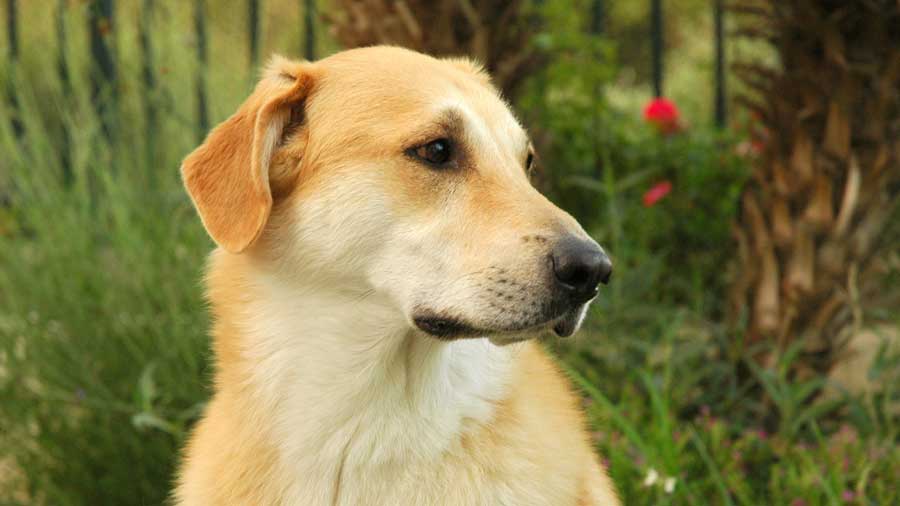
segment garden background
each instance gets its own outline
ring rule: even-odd
[[[897,339],[900,303],[900,6],[891,0],[765,2],[564,0],[524,1],[100,0],[6,1],[0,85],[0,505],[149,505],[166,503],[180,446],[209,394],[208,317],[200,289],[204,259],[212,246],[179,182],[180,160],[244,99],[269,54],[320,58],[346,47],[387,41],[441,54],[472,54],[488,66],[535,140],[539,155],[535,184],[577,217],[614,258],[615,278],[595,302],[584,329],[574,339],[544,341],[583,394],[595,441],[626,504],[761,505],[892,505],[900,502],[900,350]]]

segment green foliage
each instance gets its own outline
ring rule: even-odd
[[[651,283],[657,288],[650,300],[668,303],[688,304],[702,311],[719,311],[726,279],[723,268],[733,253],[730,224],[736,212],[739,192],[746,173],[746,165],[733,151],[733,142],[724,134],[709,130],[687,131],[666,137],[660,136],[652,128],[621,113],[609,112],[606,116],[606,134],[599,144],[600,157],[595,176],[567,175],[560,182],[560,192],[584,203],[582,208],[573,203],[572,209],[581,209],[581,221],[592,227],[599,240],[607,242],[617,260],[631,266],[659,262],[669,267],[658,271],[662,278]],[[648,207],[642,197],[649,189],[662,182],[672,183],[672,192]]]
[[[729,135],[695,127],[664,138],[642,121],[638,110],[617,110],[603,98],[616,69],[610,43],[584,34],[589,2],[546,1],[541,8],[548,22],[538,40],[553,56],[551,66],[531,79],[517,105],[539,148],[539,183],[556,201],[579,217],[612,255],[617,266],[613,281],[596,302],[586,328],[574,342],[549,343],[586,397],[596,443],[627,504],[799,504],[896,504],[900,499],[894,481],[899,472],[896,353],[886,349],[870,373],[884,388],[870,395],[821,400],[822,377],[799,382],[785,375],[790,354],[774,369],[757,368],[747,357],[729,357],[731,335],[709,321],[719,308],[731,244],[728,228],[745,170]],[[0,88],[15,87],[22,108],[16,112],[0,104],[0,504],[93,505],[162,505],[170,489],[178,450],[208,395],[208,323],[200,289],[202,262],[211,246],[180,185],[176,168],[195,143],[193,57],[183,44],[191,23],[171,3],[161,2],[159,14],[171,27],[153,34],[160,68],[158,88],[148,95],[140,88],[138,51],[127,25],[120,26],[120,76],[115,132],[104,136],[89,98],[85,38],[77,36],[68,51],[73,84],[68,90],[57,80],[50,54],[26,50],[14,77],[7,67],[0,69]],[[228,56],[243,45],[243,25],[212,17],[209,87],[213,121],[222,119],[247,91],[252,73]],[[644,191],[663,179],[673,182],[672,192],[650,208],[641,204]],[[148,96],[159,112],[159,125],[147,131],[144,99]],[[17,138],[9,126],[13,113],[23,121],[24,135]],[[65,180],[62,154],[68,145],[72,181]],[[74,11],[71,27],[83,26],[82,11]],[[651,485],[642,484],[653,469],[658,476]],[[671,494],[664,487],[668,477],[676,478]],[[771,405],[758,401],[768,391]]]
[[[729,347],[725,337],[716,327],[705,324],[691,311],[656,306],[656,315],[644,318],[639,325],[624,326],[621,321],[606,322],[595,313],[591,335],[579,343],[558,343],[554,346],[574,383],[588,396],[585,404],[595,430],[592,436],[627,504],[774,505],[894,504],[900,497],[892,482],[900,470],[900,450],[895,443],[900,432],[896,410],[897,395],[892,400],[878,395],[821,399],[822,378],[799,381],[786,378],[792,356],[786,356],[773,370],[758,369],[749,377],[741,373],[744,367],[755,368],[753,360],[721,361],[711,360],[717,347]],[[762,403],[754,392],[761,388],[773,391],[774,404]],[[896,373],[897,354],[891,358]],[[666,491],[667,479],[674,488]]]
[[[539,154],[536,182],[552,199],[579,219],[611,251],[617,264],[678,266],[655,271],[661,278],[647,280],[646,285],[655,287],[654,293],[642,294],[657,302],[690,304],[702,310],[719,310],[724,286],[723,268],[733,253],[729,226],[737,210],[738,194],[748,171],[746,160],[735,154],[736,137],[728,132],[719,132],[708,126],[685,129],[664,137],[642,119],[640,110],[618,110],[604,98],[616,69],[613,44],[587,32],[589,2],[551,1],[543,4],[544,30],[535,41],[552,55],[549,65],[529,82],[516,104],[533,127]],[[642,196],[655,182],[669,181],[674,185],[672,193],[653,207],[642,206]]]
[[[166,113],[154,132],[145,131],[138,76],[125,66],[120,84],[115,131],[105,136],[97,119],[84,77],[76,72],[69,91],[57,79],[52,60],[29,56],[17,69],[15,81],[2,84],[16,90],[21,110],[0,109],[0,350],[0,504],[94,505],[161,504],[166,498],[186,427],[206,398],[207,358],[206,316],[198,280],[209,243],[181,186],[176,167],[195,141],[179,110],[190,110],[182,95],[166,109],[163,99],[172,89],[161,89],[151,96]],[[22,120],[24,131],[18,138],[9,126],[13,113]],[[86,67],[86,55],[73,51],[72,70]],[[62,156],[67,145],[72,182],[66,182]],[[12,78],[5,66],[0,75]]]

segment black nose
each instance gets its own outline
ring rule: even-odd
[[[596,296],[598,283],[608,284],[613,268],[610,259],[596,243],[573,236],[568,236],[557,243],[551,252],[551,260],[554,273],[559,287],[571,293],[571,296],[582,303]]]

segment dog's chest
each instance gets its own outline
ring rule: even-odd
[[[523,460],[519,460],[520,469],[505,468],[494,462],[487,462],[475,455],[463,451],[450,456],[436,466],[427,464],[386,466],[379,470],[362,468],[349,472],[343,481],[337,504],[346,505],[456,505],[510,505],[523,506],[566,505],[575,504],[575,493],[577,489],[573,476],[540,476],[538,472],[546,473],[548,469],[535,469]]]
[[[500,492],[488,490],[480,473],[471,470],[482,465],[475,463],[466,442],[491,422],[508,389],[516,347],[499,348],[482,339],[447,344],[415,341],[401,347],[376,366],[361,370],[348,364],[342,369],[355,374],[323,374],[316,377],[332,380],[297,385],[293,395],[280,401],[275,433],[283,464],[294,482],[287,492],[286,504],[443,504],[439,499],[451,491],[489,498]],[[457,504],[504,504],[500,502],[473,502],[460,499]]]
[[[410,451],[414,451],[417,434],[409,433],[405,443],[394,442],[408,447],[401,458],[364,462],[356,458],[349,458],[340,466],[319,466],[309,469],[295,482],[284,505],[308,506],[313,505],[419,505],[423,506],[464,505],[512,505],[521,506],[576,505],[580,476],[578,468],[567,469],[572,462],[561,461],[550,467],[536,455],[542,450],[535,448],[532,455],[523,446],[511,447],[493,438],[520,438],[525,434],[490,435],[471,433],[473,437],[464,436],[455,441],[437,458],[415,458]]]

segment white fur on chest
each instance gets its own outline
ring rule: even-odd
[[[284,494],[286,504],[368,504],[374,497],[384,497],[397,480],[438,475],[444,464],[444,457],[468,429],[490,421],[495,404],[505,396],[517,345],[499,347],[482,338],[445,342],[412,333],[397,309],[375,295],[341,293],[323,284],[298,290],[269,277],[258,286],[265,293],[244,314],[247,358],[254,364],[250,390],[260,397],[262,408],[272,415],[272,431],[282,470],[293,484]],[[410,490],[427,490],[440,484],[420,483]]]

